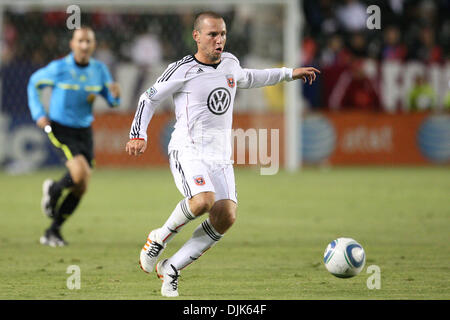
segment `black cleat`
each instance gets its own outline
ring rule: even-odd
[[[44,245],[47,245],[53,247],[60,247],[68,245],[68,244],[62,237],[59,231],[48,229],[45,233],[40,239],[40,243]]]
[[[43,184],[42,189],[43,193],[41,201],[41,208],[43,212],[47,217],[52,218],[54,217],[56,204],[60,194],[57,195],[52,197],[50,194],[50,189],[54,183],[54,181],[50,179],[46,179]]]

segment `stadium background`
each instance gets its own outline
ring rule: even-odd
[[[370,164],[385,165],[423,165],[448,164],[450,160],[450,55],[449,50],[450,28],[448,1],[356,1],[305,0],[298,3],[302,19],[301,46],[298,50],[298,64],[318,67],[323,73],[312,86],[302,84],[297,97],[303,101],[301,135],[302,160],[305,164],[332,165]],[[95,102],[95,141],[98,166],[166,166],[166,148],[173,124],[171,101],[165,101],[150,125],[152,149],[140,159],[131,159],[124,154],[123,149],[139,95],[153,83],[170,62],[194,52],[194,44],[191,38],[192,16],[200,7],[186,5],[177,7],[149,6],[146,10],[111,6],[107,9],[90,5],[87,9],[81,6],[81,22],[95,28],[98,45],[95,57],[105,62],[122,88],[122,104],[118,110],[110,110],[100,97]],[[26,85],[32,72],[69,52],[68,44],[71,34],[67,29],[66,22],[69,16],[65,9],[70,4],[27,5],[19,2],[15,5],[3,5],[2,12],[0,141],[0,163],[6,171],[18,173],[59,164],[57,157],[43,133],[34,126],[27,105]],[[229,32],[227,49],[239,57],[244,67],[259,68],[283,66],[283,13],[281,5],[261,5],[256,16],[253,5],[244,3],[238,6],[220,4],[214,8],[226,17]],[[262,89],[239,91],[236,104],[234,128],[280,129],[280,162],[284,163],[284,107],[283,84]],[[366,11],[370,4],[377,4],[381,10],[381,29],[368,29],[366,23],[369,15]],[[44,91],[43,98],[47,103],[50,91]]]
[[[303,22],[297,52],[299,65],[314,65],[323,71],[313,86],[298,85],[298,106],[303,105],[301,130],[304,170],[296,173],[281,169],[276,175],[261,176],[254,166],[235,166],[239,202],[238,219],[222,241],[191,267],[184,270],[180,282],[180,299],[202,300],[223,299],[449,299],[450,213],[448,204],[450,135],[448,103],[449,87],[449,1],[349,1],[305,0],[296,2]],[[138,97],[170,62],[192,52],[190,33],[193,13],[201,9],[215,9],[226,16],[229,32],[227,49],[238,56],[245,67],[266,68],[285,64],[286,13],[279,4],[268,4],[271,0],[213,1],[202,0],[70,1],[45,0],[41,1],[16,0],[13,4],[0,0],[1,67],[0,148],[0,299],[160,299],[160,280],[141,272],[136,258],[149,231],[162,224],[180,198],[173,182],[164,153],[173,120],[171,101],[165,101],[150,125],[150,149],[140,160],[125,155],[124,149]],[[27,106],[26,85],[32,71],[68,53],[67,6],[78,3],[81,10],[81,22],[94,26],[98,42],[96,57],[107,63],[122,88],[122,104],[118,110],[108,109],[100,97],[95,102],[95,136],[98,169],[94,172],[90,188],[79,209],[64,228],[64,234],[70,245],[61,249],[39,245],[39,239],[48,224],[39,207],[42,183],[47,178],[60,176],[64,170],[46,137],[33,123]],[[283,93],[292,83],[273,87],[239,91],[236,103],[234,128],[280,128],[281,148],[285,148],[285,102]],[[367,285],[372,275],[365,269],[356,277],[344,280],[331,276],[323,266],[323,250],[331,240],[342,236],[353,237],[364,246],[367,255],[366,266],[377,265],[381,270],[381,290],[372,290]],[[381,30],[366,29],[367,7],[376,3],[381,9]],[[196,227],[195,223],[186,226],[162,255],[169,256],[189,238]],[[67,268],[71,265],[79,266],[82,273],[80,290],[69,290]],[[47,305],[38,301],[30,310]],[[303,306],[292,305],[296,315]],[[48,100],[50,91],[43,91],[43,98]]]

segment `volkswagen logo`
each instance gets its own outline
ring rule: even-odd
[[[207,100],[207,104],[208,108],[213,114],[220,115],[224,114],[228,109],[231,103],[231,95],[229,91],[225,88],[221,87],[213,90],[209,95]]]

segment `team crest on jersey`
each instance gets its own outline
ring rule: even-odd
[[[157,91],[154,87],[150,87],[152,88],[149,88],[146,92],[147,97],[150,99],[157,93]]]
[[[228,74],[230,75],[226,75],[227,81],[227,83],[230,88],[234,88],[235,87],[235,83],[234,78],[232,74]]]
[[[213,114],[220,115],[224,114],[228,109],[231,103],[231,95],[229,91],[225,88],[224,87],[220,87],[213,90],[209,95],[207,100],[207,104],[208,108]]]
[[[204,180],[203,176],[199,175],[200,176],[195,176],[193,177],[194,179],[195,184],[199,186],[201,186],[205,185],[205,178]]]

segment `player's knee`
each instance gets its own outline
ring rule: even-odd
[[[73,182],[78,185],[79,184],[87,184],[87,181],[89,181],[91,174],[91,169],[87,161],[84,157],[85,156],[78,155],[71,159],[66,163],[66,165],[70,172]]]
[[[230,228],[234,223],[236,220],[236,210],[233,208],[229,208],[226,210],[224,210],[222,215],[223,223],[226,227],[226,229]]]
[[[72,187],[72,191],[76,196],[80,197],[87,192],[88,186],[88,182],[85,180],[83,180],[77,183]]]
[[[87,185],[90,179],[91,174],[90,169],[86,168],[79,168],[81,169],[77,170],[76,171],[73,175],[71,172],[72,178],[72,179],[75,185],[79,185],[80,187],[84,186],[87,187]]]
[[[229,226],[232,226],[235,222],[237,217],[236,212],[236,210],[231,210],[228,214],[228,222]]]
[[[75,195],[82,197],[81,196],[87,192],[91,173],[90,169],[85,169],[87,170],[82,170],[77,174],[75,178],[73,178],[74,185],[72,189],[72,193],[73,191]]]
[[[193,213],[197,215],[205,213],[209,211],[212,207],[214,202],[212,201],[208,198],[204,198],[197,202]]]
[[[220,234],[224,234],[228,231],[227,230],[231,228],[234,223],[236,219],[236,213],[231,211],[227,210],[221,212],[220,215],[215,214],[210,216],[211,223],[212,223],[216,231],[220,233]]]
[[[196,195],[192,198],[190,199],[189,203],[191,211],[197,216],[209,211],[212,207],[214,204],[215,200],[214,193],[210,192],[203,192],[201,193]]]
[[[223,234],[233,225],[236,220],[237,214],[236,216],[237,210],[236,206],[233,202],[224,200],[225,201],[220,201],[216,202],[210,213],[210,218],[211,222],[215,228],[219,233]]]

